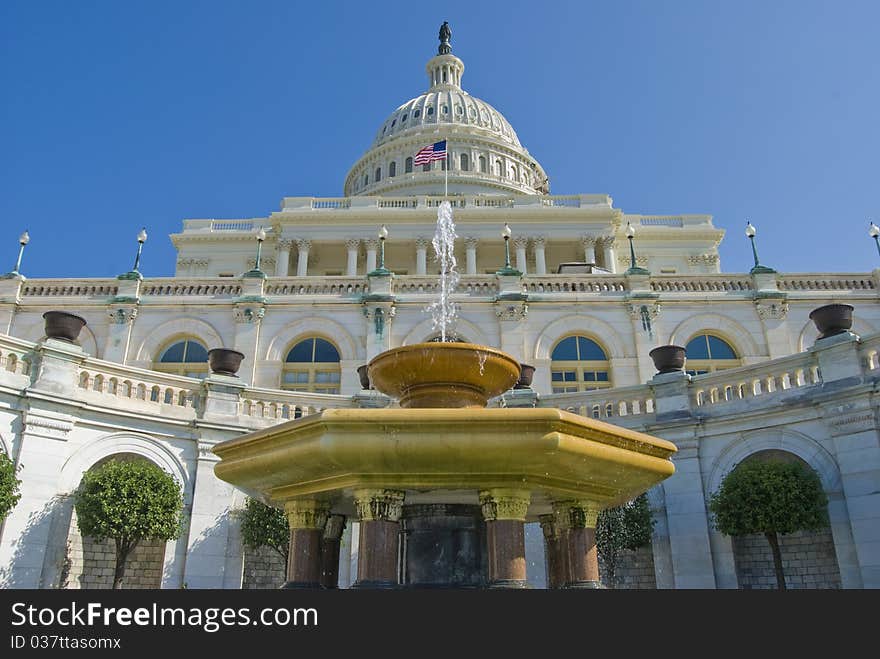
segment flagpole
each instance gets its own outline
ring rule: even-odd
[[[446,147],[445,166],[445,173],[444,196],[448,198],[448,183],[449,161],[449,146],[447,141]]]

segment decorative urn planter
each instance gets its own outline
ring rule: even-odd
[[[535,370],[534,366],[522,363],[520,365],[520,376],[513,389],[525,389],[530,388]]]
[[[47,338],[62,340],[71,343],[75,343],[82,328],[87,324],[85,319],[77,315],[62,311],[48,311],[43,314],[45,325],[45,334]]]
[[[211,372],[216,374],[237,377],[237,372],[245,355],[238,351],[225,348],[215,348],[208,351],[208,362]]]
[[[659,374],[682,372],[684,367],[686,355],[686,348],[675,345],[665,345],[652,349],[649,354]]]
[[[846,332],[852,327],[853,315],[854,306],[847,304],[830,304],[814,309],[808,316],[814,323],[819,332],[818,340]]]
[[[368,374],[368,366],[365,364],[358,367],[357,371],[362,389],[369,390],[371,386]]]

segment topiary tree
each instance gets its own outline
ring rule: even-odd
[[[288,520],[283,511],[266,505],[256,499],[248,498],[241,516],[241,535],[243,544],[254,549],[264,546],[270,547],[282,557],[286,566],[288,561],[290,532]]]
[[[81,534],[98,539],[114,539],[116,554],[113,588],[120,589],[124,580],[127,558],[143,539],[167,541],[178,537],[181,527],[183,501],[181,489],[172,476],[151,462],[144,460],[122,461],[114,460],[86,473],[75,495],[74,505]]]
[[[0,523],[2,523],[20,499],[19,487],[21,482],[16,476],[17,472],[17,468],[13,461],[2,451],[0,451]]]
[[[619,507],[602,510],[597,518],[596,535],[597,550],[599,558],[605,566],[610,589],[615,587],[616,573],[621,553],[625,550],[634,550],[650,544],[655,521],[652,517],[648,503],[647,495],[643,493],[631,501]]]
[[[709,509],[714,517],[714,527],[724,534],[731,536],[764,534],[771,548],[778,589],[785,590],[786,586],[778,538],[778,534],[787,534],[802,530],[818,530],[828,526],[827,499],[818,476],[814,471],[800,462],[764,461],[751,460],[741,463],[724,478],[718,490],[710,496]]]

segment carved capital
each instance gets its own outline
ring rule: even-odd
[[[522,236],[518,236],[513,238],[513,242],[516,249],[526,249],[529,240],[528,237]]]
[[[788,302],[784,300],[755,300],[756,312],[761,320],[776,319],[786,319],[789,308]]]
[[[286,515],[291,529],[323,529],[327,521],[329,510],[328,503],[311,499],[295,500],[285,502],[284,506]]]
[[[258,323],[263,319],[265,312],[265,308],[261,305],[236,305],[233,309],[233,317],[237,323],[251,324]]]
[[[464,243],[467,250],[476,250],[478,245],[479,239],[476,237],[470,236],[464,238]]]
[[[294,241],[291,239],[279,239],[276,244],[277,249],[280,251],[290,251],[293,245]]]
[[[122,325],[132,323],[136,318],[138,314],[138,307],[134,306],[110,306],[107,311],[111,324],[117,324]]]
[[[539,235],[531,237],[532,244],[534,249],[539,250],[544,250],[546,242],[546,237],[543,235]]]
[[[502,320],[507,321],[522,321],[528,314],[528,304],[524,302],[513,304],[499,304],[495,311],[497,317]]]
[[[311,246],[311,239],[297,239],[296,244],[299,252],[308,252]]]
[[[420,236],[415,239],[415,243],[417,250],[426,250],[429,245],[431,244],[431,240],[422,236]]]
[[[527,491],[502,488],[487,489],[479,492],[479,500],[485,521],[511,520],[525,521],[527,511],[530,501],[530,493]]]
[[[560,501],[553,504],[554,515],[557,521],[566,528],[595,528],[599,512],[599,506],[594,502],[582,500],[569,500],[567,501]]]
[[[600,239],[593,235],[582,235],[580,239],[581,243],[584,248],[595,247],[600,241]]]
[[[358,250],[360,246],[361,240],[358,238],[347,238],[345,241],[345,245],[347,250]]]
[[[368,238],[363,241],[367,251],[377,251],[379,246],[379,240],[376,238]]]
[[[612,247],[615,241],[615,236],[601,236],[597,238],[597,245],[603,248],[607,248]]]
[[[354,491],[355,504],[360,521],[386,521],[397,522],[400,518],[405,495],[403,491],[384,489],[365,489]]]

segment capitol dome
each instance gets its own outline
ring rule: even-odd
[[[349,171],[344,184],[344,196],[369,195],[391,195],[444,194],[446,190],[451,194],[549,194],[549,182],[542,167],[521,144],[511,124],[490,104],[467,93],[460,86],[465,64],[450,52],[448,25],[443,23],[438,52],[426,65],[430,89],[396,108],[381,125],[370,148]],[[423,147],[446,139],[448,159],[423,166],[412,164],[416,154]],[[449,164],[448,178],[444,167]]]

